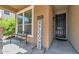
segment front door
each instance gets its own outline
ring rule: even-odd
[[[56,17],[56,21],[55,19],[56,24],[55,22],[56,28],[55,26],[56,33],[55,31],[56,37],[56,39],[62,40],[66,40],[66,13],[62,13],[64,14],[57,14]]]

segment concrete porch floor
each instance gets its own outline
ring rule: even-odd
[[[31,54],[32,50],[32,45],[28,43],[26,45],[26,42],[18,40],[14,38],[10,38],[12,39],[3,40],[3,49],[2,50],[3,54]]]
[[[54,40],[51,46],[48,50],[46,50],[45,54],[76,54],[77,53],[70,43],[71,42],[66,41]]]
[[[27,44],[23,41],[17,40],[14,38],[10,38],[12,39],[3,40],[3,49],[2,50],[3,54],[76,54],[77,53],[70,43],[67,41],[62,41],[54,40],[51,46],[48,50],[39,50],[35,48],[33,48],[33,45],[28,43]]]

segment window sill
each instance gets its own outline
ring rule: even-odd
[[[33,35],[27,34],[27,37],[33,37]],[[23,34],[19,33],[17,33],[21,35]]]
[[[33,37],[33,35],[26,35],[29,37]]]

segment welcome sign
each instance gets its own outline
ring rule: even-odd
[[[42,20],[43,16],[39,16],[37,17],[38,19],[38,27],[37,40],[37,48],[40,49],[42,48]]]

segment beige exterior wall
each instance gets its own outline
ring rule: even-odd
[[[66,12],[67,5],[55,5],[54,8],[54,14],[58,14],[64,12]]]
[[[79,6],[70,6],[69,9],[69,37],[71,42],[75,49],[79,52]]]
[[[54,35],[54,25],[55,27],[53,20],[53,16],[58,13],[61,13],[66,12],[66,13],[68,17],[67,18],[68,22],[67,20],[68,24],[67,22],[68,27],[67,30],[68,28],[69,38],[69,39],[72,44],[79,53],[79,21],[78,23],[79,19],[79,15],[78,17],[79,13],[79,6],[71,6],[70,5],[69,10],[67,6],[51,6],[45,5],[41,5],[39,6],[34,6],[34,19],[33,23],[34,21],[33,28],[33,37],[29,37],[28,36],[27,41],[31,43],[34,42],[34,45],[37,46],[37,29],[38,27],[37,22],[38,24],[37,16],[43,15],[43,20],[42,21],[43,25],[41,26],[43,26],[42,39],[42,44],[43,48],[47,48],[48,49],[51,45],[52,41],[53,43]]]
[[[32,42],[33,38],[34,37],[31,37],[27,36],[27,42],[32,43],[34,42]]]
[[[67,23],[67,37],[68,39],[76,50],[77,50],[78,53],[79,51],[79,15],[78,17],[79,13],[79,6],[54,6],[54,14],[55,14],[59,13],[57,14],[64,12],[66,12],[67,20],[66,18],[67,22],[66,25]]]
[[[42,24],[43,24],[42,27],[43,31],[42,29],[42,47],[48,49],[52,42],[53,38],[53,10],[52,6],[44,5],[39,5],[41,6],[36,5],[35,7],[34,5],[33,12],[33,17],[34,15],[33,19],[34,17],[33,24],[33,36],[27,36],[27,42],[32,43],[34,43],[34,46],[37,46],[37,37],[38,33],[37,35],[38,27],[38,22],[37,17],[41,15],[43,15]],[[17,13],[23,12],[23,10],[22,10],[19,12]],[[25,9],[24,8],[24,10],[25,10]]]
[[[49,15],[48,13],[49,20],[48,18],[49,22],[48,21],[49,25],[49,29],[48,32],[49,30],[49,34],[48,45],[49,45],[48,48],[50,47],[53,41],[54,37],[54,22],[53,22],[54,10],[53,6],[49,6]]]
[[[67,17],[66,21],[67,19],[67,33],[68,31],[67,35],[68,39],[76,50],[79,52],[79,15],[78,17],[79,13],[79,6],[54,6],[54,14],[59,13],[66,12]]]
[[[43,26],[42,39],[42,44],[43,48],[49,48],[49,46],[51,42],[52,36],[53,36],[52,33],[52,27],[54,26],[51,26],[52,24],[51,25],[52,21],[52,15],[53,17],[52,13],[53,15],[52,10],[51,6],[44,5],[46,6],[42,5],[44,6],[35,6],[34,11],[34,18],[35,16],[34,23],[34,42],[36,46],[37,44],[37,32],[38,24],[37,26],[38,21],[37,23],[38,19],[37,21],[37,16],[43,15],[43,20],[42,21],[43,25],[41,26]],[[49,32],[49,30],[50,30],[50,31]]]
[[[34,22],[33,26],[33,30],[34,34],[33,32],[33,37],[29,37],[28,35],[27,40],[27,41],[31,43],[34,42],[35,47],[37,44],[37,27],[38,29],[37,23],[38,19],[37,21],[37,16],[43,15],[43,21],[42,19],[43,25],[42,40],[42,46],[45,48],[49,48],[50,47],[54,37],[54,31],[55,33],[54,29],[54,25],[53,22],[54,24],[53,20],[53,16],[57,13],[61,13],[66,11],[68,18],[67,17],[68,21],[68,27],[69,39],[72,44],[77,51],[79,52],[79,6],[69,6],[69,9],[65,8],[68,6],[56,6],[58,5],[54,6],[42,5],[38,6],[34,6],[34,15],[33,13],[34,17],[33,23]],[[0,8],[2,8],[1,6]],[[13,10],[12,8],[11,10]]]

